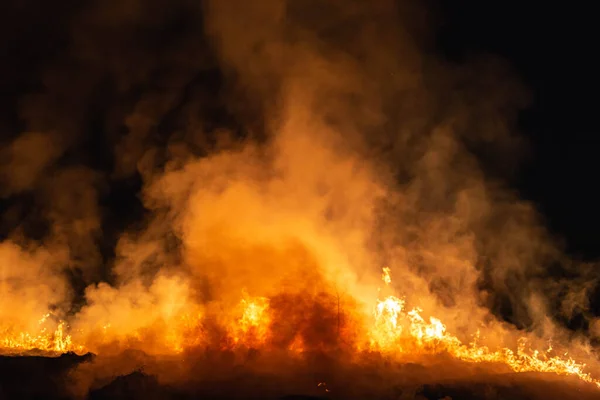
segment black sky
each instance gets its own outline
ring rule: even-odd
[[[446,23],[439,36],[441,45],[451,57],[467,57],[476,54],[496,54],[509,61],[533,95],[532,105],[520,114],[519,130],[530,140],[530,150],[519,170],[513,184],[521,193],[522,197],[533,201],[544,215],[552,231],[565,239],[570,252],[577,256],[594,259],[600,256],[600,192],[597,188],[599,165],[600,134],[597,119],[600,61],[597,44],[600,33],[593,4],[588,2],[572,2],[466,1],[441,1],[442,19]]]

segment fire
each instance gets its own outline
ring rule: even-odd
[[[398,340],[403,331],[399,319],[404,307],[404,300],[391,296],[377,303],[375,314],[375,324],[372,333],[371,348],[379,350],[390,350],[397,345]]]
[[[268,313],[269,303],[269,299],[262,297],[250,298],[245,291],[243,297],[240,303],[241,315],[234,327],[234,343],[238,344],[242,343],[253,346],[265,344],[268,336],[270,324],[270,317]]]
[[[383,270],[382,279],[386,285],[389,285],[391,282],[391,274],[390,276],[391,271],[389,267],[384,267]]]
[[[196,347],[202,344],[202,328],[200,323],[201,319],[201,314],[191,314],[187,313],[174,318],[168,326],[166,333],[165,342],[166,347],[177,353],[183,352],[187,348]]]
[[[71,336],[65,332],[68,327],[64,321],[58,321],[54,330],[49,327],[49,318],[52,314],[48,313],[39,318],[38,327],[33,331],[20,331],[16,332],[10,329],[4,329],[0,343],[0,349],[4,349],[5,352],[19,352],[19,353],[36,350],[51,353],[84,352],[84,347],[73,343]]]
[[[465,345],[455,336],[447,333],[445,325],[438,318],[430,317],[428,322],[421,314],[422,310],[416,307],[409,311],[405,310],[406,300],[390,296],[378,301],[375,311],[375,322],[372,332],[371,348],[379,351],[401,355],[405,355],[408,349],[400,344],[411,343],[410,351],[425,354],[447,353],[460,360],[479,363],[484,362],[505,364],[515,372],[543,372],[574,376],[583,381],[594,384],[600,389],[600,380],[592,377],[585,369],[586,365],[578,362],[566,354],[553,356],[547,355],[553,351],[551,346],[544,352],[531,349],[526,338],[520,338],[516,351],[506,348],[493,351],[487,347],[478,345],[478,336],[470,344]],[[391,281],[389,270],[384,268],[383,280],[388,286]]]
[[[480,336],[479,331],[467,345],[457,337],[449,333],[445,324],[433,315],[425,319],[422,308],[414,307],[409,309],[404,298],[390,295],[377,300],[372,315],[365,318],[367,337],[363,339],[355,337],[353,347],[356,352],[372,351],[398,358],[428,354],[448,354],[457,359],[473,363],[498,363],[506,365],[515,372],[544,372],[574,376],[585,382],[593,384],[600,388],[600,380],[587,373],[585,364],[577,362],[566,354],[553,356],[554,349],[550,346],[546,351],[533,350],[526,338],[520,339],[516,349],[503,348],[494,350],[479,344]],[[65,321],[57,321],[55,329],[49,329],[52,321],[49,313],[39,319],[36,330],[14,332],[8,329],[3,330],[0,345],[4,352],[21,353],[33,350],[40,350],[50,353],[83,352],[89,349],[102,352],[103,346],[98,346],[98,342],[113,343],[118,336],[111,323],[104,324],[98,335],[87,335],[80,333],[76,336],[79,340],[75,341],[67,331],[69,327]],[[225,328],[228,346],[247,348],[265,348],[273,344],[275,332],[272,328],[275,316],[271,307],[271,301],[268,297],[250,296],[243,290],[239,305],[233,309]],[[171,314],[162,324],[136,330],[128,334],[125,343],[143,343],[150,340],[158,341],[163,352],[180,353],[187,349],[212,345],[206,336],[204,315],[200,312]],[[298,354],[306,350],[303,336],[296,332],[286,348],[290,353]],[[382,278],[388,289],[391,283],[390,268],[384,268]],[[92,336],[95,341],[94,345],[85,343]],[[278,313],[280,319],[286,315]],[[350,328],[360,330],[359,326]]]

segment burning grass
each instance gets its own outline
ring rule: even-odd
[[[370,316],[362,314],[360,304],[323,284],[300,290],[275,294],[269,297],[253,296],[243,290],[240,301],[228,310],[218,309],[203,314],[177,313],[169,315],[169,319],[153,319],[150,324],[130,331],[114,331],[109,323],[102,327],[102,332],[91,335],[81,331],[67,334],[65,321],[58,321],[56,331],[49,330],[46,326],[48,315],[39,320],[39,331],[6,335],[2,340],[4,352],[21,353],[38,350],[53,354],[92,351],[107,360],[123,365],[122,352],[132,348],[158,357],[161,361],[155,365],[156,373],[168,381],[188,377],[191,371],[199,366],[215,366],[210,359],[212,353],[223,363],[223,357],[231,357],[229,367],[252,365],[256,372],[273,372],[308,362],[316,366],[315,355],[321,355],[321,363],[359,367],[371,364],[376,360],[399,365],[414,363],[427,364],[436,359],[476,365],[485,365],[516,372],[540,372],[573,377],[600,388],[600,380],[587,369],[585,364],[575,360],[566,353],[558,354],[551,346],[544,350],[535,349],[525,337],[519,339],[516,349],[503,348],[493,349],[479,343],[483,338],[476,336],[468,344],[449,333],[441,320],[434,317],[424,318],[422,310],[416,307],[409,310],[404,299],[391,295],[375,299]],[[119,368],[105,362],[102,367],[109,378],[115,377]],[[121,373],[147,363],[133,357]],[[384,269],[382,292],[389,289],[391,278],[389,269]],[[232,372],[221,371],[225,376]],[[444,366],[443,373],[449,373]]]

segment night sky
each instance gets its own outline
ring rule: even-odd
[[[596,259],[600,254],[600,213],[599,209],[600,193],[597,188],[597,174],[599,169],[598,152],[600,142],[597,118],[600,61],[597,55],[597,38],[600,32],[594,16],[593,5],[583,2],[568,3],[501,1],[443,1],[441,9],[445,26],[440,33],[441,46],[455,59],[488,53],[499,55],[509,62],[532,93],[532,103],[521,113],[519,123],[520,133],[528,138],[530,148],[511,184],[520,191],[522,196],[534,202],[545,217],[553,232],[564,238],[570,252],[583,258]]]

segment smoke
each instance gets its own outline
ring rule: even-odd
[[[0,246],[0,252],[2,263],[0,286],[3,294],[0,303],[0,317],[3,322],[2,330],[27,331],[36,327],[37,320],[44,316],[48,311],[65,305],[64,301],[69,290],[57,264],[60,260],[60,251],[49,252],[49,250],[33,245],[23,247],[9,241],[4,241]],[[36,320],[28,316],[37,316]]]
[[[532,205],[520,199],[507,184],[526,145],[513,129],[518,111],[528,104],[528,94],[505,64],[495,59],[478,59],[464,65],[451,64],[436,55],[428,17],[414,3],[343,1],[177,1],[155,0],[150,5],[140,2],[90,1],[74,12],[68,28],[69,45],[43,70],[41,92],[25,95],[19,112],[27,128],[2,148],[1,197],[14,201],[28,193],[42,212],[31,220],[5,217],[13,229],[1,245],[0,318],[29,327],[50,310],[71,324],[73,337],[98,353],[111,354],[133,348],[160,355],[175,347],[222,340],[218,330],[230,323],[242,293],[269,298],[279,325],[274,325],[282,349],[300,340],[307,349],[332,348],[341,328],[359,324],[357,315],[369,314],[381,283],[381,267],[390,267],[395,291],[430,315],[440,316],[450,331],[466,339],[478,329],[496,344],[509,343],[526,329],[542,341],[549,338],[572,339],[557,321],[587,311],[588,293],[595,287],[590,268],[569,260]],[[107,207],[110,191],[134,180],[140,190],[125,196],[141,210],[133,221]],[[569,279],[555,280],[551,267],[578,273]],[[116,374],[119,367],[107,372],[104,361],[99,361],[96,375]],[[128,359],[126,365],[119,374],[140,366]],[[192,332],[202,320],[202,335]],[[25,237],[39,223],[33,239]]]
[[[275,151],[275,170],[284,175],[276,177],[290,186],[282,193],[267,195],[283,205],[288,198],[301,204],[295,215],[309,214],[315,204],[315,214],[302,218],[334,230],[332,240],[339,242],[344,254],[355,249],[350,265],[342,269],[373,276],[381,265],[390,265],[400,284],[399,291],[434,309],[439,307],[458,324],[470,324],[474,311],[480,318],[499,303],[508,301],[516,323],[547,314],[528,311],[532,277],[559,255],[531,206],[522,202],[496,182],[487,179],[480,163],[468,148],[494,145],[503,161],[520,145],[508,126],[528,98],[503,65],[493,60],[461,68],[445,65],[417,47],[405,25],[396,22],[408,18],[391,2],[381,2],[370,8],[355,2],[318,7],[310,5],[284,7],[282,2],[263,2],[260,7],[246,6],[251,19],[237,20],[231,4],[210,4],[208,29],[214,38],[222,61],[240,83],[257,94],[272,136],[269,142]],[[278,206],[268,205],[268,214],[275,214]],[[488,295],[481,299],[481,286],[485,287]],[[333,165],[350,165],[340,172]],[[246,211],[252,202],[242,200]],[[500,76],[503,86],[493,84]],[[249,29],[250,22],[261,28]],[[354,243],[342,243],[349,237]]]

